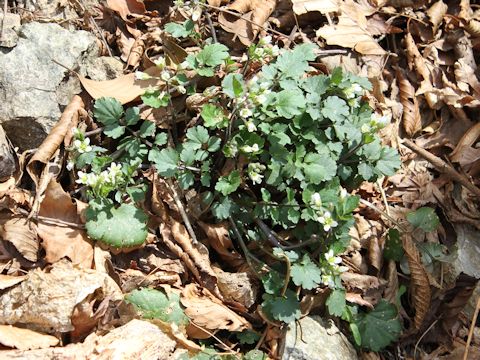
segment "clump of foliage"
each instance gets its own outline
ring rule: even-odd
[[[78,168],[78,182],[86,186],[90,202],[87,218],[87,231],[91,237],[114,247],[134,246],[145,241],[147,218],[140,205],[147,187],[138,173],[139,166],[154,167],[161,177],[175,181],[183,191],[193,190],[203,202],[206,220],[228,221],[231,225],[231,236],[238,241],[248,261],[263,283],[262,311],[269,319],[289,323],[300,318],[300,306],[297,288],[311,290],[321,287],[331,288],[327,306],[329,313],[348,321],[358,344],[374,350],[384,347],[399,335],[400,327],[395,306],[383,301],[369,314],[346,302],[340,275],[345,269],[338,255],[351,241],[348,233],[354,222],[353,213],[359,202],[359,196],[350,194],[362,181],[395,174],[401,163],[395,150],[382,144],[376,132],[390,120],[375,113],[364,99],[364,93],[372,87],[366,79],[336,69],[329,75],[322,74],[309,64],[316,59],[317,46],[310,44],[297,45],[293,50],[279,50],[268,36],[249,48],[247,60],[240,65],[231,60],[227,47],[217,43],[206,43],[198,53],[188,55],[183,63],[168,66],[164,58],[157,59],[158,77],[166,85],[149,89],[142,97],[143,103],[153,108],[167,108],[173,115],[172,93],[200,96],[203,104],[197,113],[191,113],[191,122],[178,126],[174,123],[169,131],[158,129],[153,122],[142,120],[138,107],[125,109],[116,99],[106,98],[96,100],[94,116],[104,126],[103,134],[119,144],[113,154],[105,155],[105,149],[91,146],[82,132],[76,131],[70,166]],[[270,255],[277,261],[268,266],[245,247],[244,239],[256,243],[259,248],[271,248]],[[167,25],[167,31],[178,37],[196,37],[191,23]],[[223,73],[220,85],[199,90],[195,85],[199,77],[216,77]],[[379,327],[390,335],[380,339],[375,335]],[[138,79],[147,79],[153,76],[137,71]],[[288,240],[277,234],[288,231]]]

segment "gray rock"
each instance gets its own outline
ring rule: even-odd
[[[299,321],[299,324],[292,324],[287,332],[286,339],[285,350],[281,360],[354,360],[358,359],[356,351],[344,335],[340,331],[331,320],[324,320],[317,316],[307,316]]]
[[[91,58],[85,62],[84,71],[89,78],[93,80],[101,81],[114,79],[124,74],[123,73],[124,62],[113,57],[103,56],[96,58]]]
[[[64,105],[75,94],[81,91],[81,86],[59,86],[66,83],[68,70],[52,61],[54,60],[68,68],[75,68],[78,63],[83,63],[83,57],[97,47],[96,38],[87,32],[83,31],[69,31],[56,24],[44,24],[32,22],[21,27],[19,33],[19,38],[16,48],[5,54],[0,54],[0,101],[2,105],[0,109],[0,121],[12,142],[22,150],[38,147],[53,126],[58,120],[63,109],[58,104]]]

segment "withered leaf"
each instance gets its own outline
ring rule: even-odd
[[[411,137],[421,130],[422,127],[419,106],[415,93],[415,89],[403,73],[402,69],[397,69],[396,73],[400,91],[399,95],[400,97],[400,101],[403,106],[403,112],[402,123],[404,128],[407,135]]]
[[[23,257],[29,261],[34,262],[38,261],[39,241],[37,234],[37,226],[31,221],[22,216],[14,216],[10,214],[2,214],[0,217],[0,236],[6,241],[10,242]]]
[[[59,339],[53,336],[44,334],[27,329],[15,327],[11,325],[0,325],[0,343],[6,346],[16,348],[22,350],[39,349],[46,348],[57,345],[59,343]]]

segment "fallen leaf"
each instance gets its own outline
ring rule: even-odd
[[[27,274],[25,280],[15,287],[5,290],[0,297],[0,322],[7,324],[23,323],[28,325],[30,329],[47,333],[72,331],[74,328],[71,322],[71,316],[76,305],[80,303],[98,289],[103,290],[94,294],[102,298],[109,297],[113,300],[123,299],[123,295],[117,285],[116,291],[110,290],[115,288],[112,284],[113,280],[107,276],[94,270],[83,270],[74,268],[72,264],[64,259],[54,264],[49,271],[34,269]]]
[[[214,270],[217,276],[218,286],[221,293],[226,301],[238,302],[247,308],[251,307],[255,303],[258,292],[258,284],[254,283],[248,273],[244,272],[228,273],[217,267],[213,267]]]
[[[0,274],[0,290],[3,290],[13,286],[25,280],[26,276],[18,276],[6,275]]]
[[[399,95],[400,97],[400,101],[403,106],[403,112],[402,123],[405,130],[408,136],[413,137],[416,133],[420,131],[422,127],[421,121],[421,117],[419,107],[415,93],[415,89],[408,80],[401,69],[397,69],[396,73],[400,91]]]
[[[28,329],[13,327],[12,325],[0,325],[0,343],[5,346],[10,347],[16,348],[21,350],[40,349],[46,348],[57,345],[59,343],[59,339],[53,336],[49,335],[42,334]]]
[[[236,252],[231,241],[230,237],[228,233],[228,223],[225,222],[216,224],[209,224],[199,221],[198,220],[198,224],[207,235],[210,246],[221,256],[223,260],[228,262],[232,267],[236,268],[244,263],[242,256]]]
[[[441,0],[436,2],[426,11],[426,12],[433,26],[433,34],[436,34],[437,30],[443,19],[448,10],[448,5],[447,5]]]
[[[138,0],[107,0],[107,6],[111,9],[116,12],[121,16],[123,20],[128,21],[128,15],[135,14],[143,14],[146,10],[143,1]]]
[[[421,260],[420,254],[409,234],[404,233],[402,237],[403,248],[404,248],[408,263],[411,275],[411,287],[413,302],[415,310],[414,324],[416,329],[420,328],[429,309],[431,298],[431,290],[428,275]]]
[[[39,216],[51,219],[51,222],[39,221],[38,226],[38,234],[43,241],[42,246],[46,252],[45,258],[47,262],[54,263],[64,257],[68,257],[73,263],[85,268],[91,268],[93,260],[93,245],[90,239],[89,239],[78,214],[76,204],[73,203],[71,198],[55,180],[51,180],[45,192],[45,197],[40,206]]]
[[[380,46],[366,30],[361,28],[358,23],[357,23],[349,17],[344,15],[340,15],[337,25],[325,25],[317,30],[317,35],[325,39],[328,45],[336,45],[354,49],[358,52],[365,55],[385,55],[386,51]]]
[[[197,325],[205,329],[215,331],[222,329],[232,331],[241,331],[252,328],[250,323],[227,307],[207,289],[201,288],[195,284],[188,284],[183,289],[181,297],[181,302],[185,309],[185,314]]]
[[[337,12],[339,9],[339,5],[337,0],[292,0],[293,7],[293,11],[298,15],[302,15],[308,12],[317,11],[323,14],[333,12]]]
[[[53,156],[64,140],[65,137],[70,130],[72,128],[77,125],[80,109],[84,109],[84,104],[82,99],[78,96],[74,96],[63,112],[59,121],[52,129],[30,160],[27,165],[27,171],[38,189],[40,180],[40,176],[45,166]]]
[[[5,214],[5,218],[2,213],[0,217],[0,235],[4,241],[10,242],[21,255],[27,260],[31,262],[35,262],[38,260],[39,244],[39,240],[37,234],[37,226],[31,221],[22,216],[14,216],[11,214]]]

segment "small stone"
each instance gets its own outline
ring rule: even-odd
[[[0,47],[8,48],[12,48],[17,44],[18,36],[16,30],[20,27],[21,21],[19,14],[7,13],[5,18],[3,12],[0,12],[0,19],[2,19],[3,25],[2,23],[3,31],[2,36],[0,39]]]
[[[298,324],[292,323],[287,331],[285,349],[282,360],[357,360],[358,356],[354,348],[348,340],[335,325],[332,320],[325,320],[318,316],[308,316],[300,320]]]

